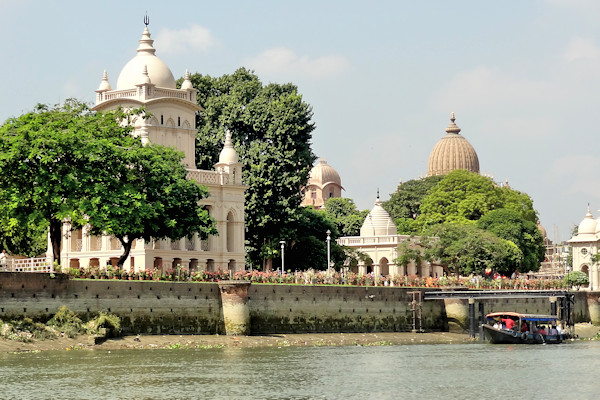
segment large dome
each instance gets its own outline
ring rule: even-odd
[[[451,114],[451,123],[446,130],[447,134],[438,142],[432,151],[429,158],[427,176],[444,175],[454,170],[460,169],[464,169],[472,172],[479,173],[479,162],[477,154],[472,146],[460,133],[460,129],[455,123],[454,113]]]
[[[308,185],[315,185],[321,188],[325,187],[327,185],[332,183],[342,187],[341,182],[340,176],[334,168],[327,164],[327,162],[324,158],[320,158],[319,163],[312,168],[308,182]]]
[[[366,217],[360,230],[360,236],[364,237],[374,236],[397,235],[397,229],[392,219],[382,206],[378,195],[375,205]]]
[[[155,54],[155,50],[153,47],[153,41],[150,36],[147,26],[144,30],[142,37],[139,41],[139,46],[137,50],[137,55],[124,66],[118,78],[116,90],[122,90],[135,88],[140,82],[145,67],[146,67],[151,83],[158,87],[176,89],[176,83],[173,74],[167,65],[159,58]]]

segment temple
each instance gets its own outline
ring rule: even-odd
[[[112,88],[106,70],[96,93],[96,103],[92,110],[100,111],[111,110],[120,107],[128,109],[143,107],[153,116],[149,119],[137,118],[133,123],[133,135],[140,137],[143,143],[153,143],[172,147],[184,153],[183,163],[188,171],[188,177],[209,188],[210,195],[200,202],[215,220],[219,235],[206,238],[195,237],[191,240],[185,238],[178,240],[158,240],[147,243],[141,239],[135,241],[123,268],[134,272],[155,267],[164,270],[179,267],[191,270],[205,270],[228,269],[234,271],[245,269],[245,248],[244,193],[247,187],[242,184],[242,168],[228,131],[218,162],[212,170],[197,170],[195,159],[196,113],[203,109],[197,104],[195,91],[186,69],[182,86],[177,89],[175,79],[169,67],[157,56],[146,21],[146,25],[139,43],[136,55],[122,68],[117,81],[116,90]],[[63,238],[61,252],[61,265],[75,268],[111,265],[115,266],[122,251],[120,240],[109,236],[89,236],[89,226],[74,231],[66,222],[63,226]],[[52,254],[51,244],[47,254]]]

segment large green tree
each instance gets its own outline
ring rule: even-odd
[[[512,209],[503,208],[491,211],[483,216],[478,220],[477,225],[480,228],[493,233],[503,239],[508,240],[515,244],[519,248],[523,255],[521,263],[517,267],[520,272],[539,271],[541,261],[543,261],[545,252],[545,248],[542,235],[536,224],[524,218],[522,214]]]
[[[199,206],[199,201],[208,196],[208,192],[206,188],[187,178],[187,172],[181,162],[184,155],[172,148],[150,144],[142,146],[139,140],[133,140],[127,147],[117,146],[111,141],[99,143],[98,147],[108,146],[102,149],[107,158],[99,159],[95,157],[89,160],[89,165],[96,173],[92,175],[86,174],[87,179],[83,181],[83,194],[80,204],[80,208],[84,221],[90,224],[92,235],[108,234],[117,238],[123,246],[123,252],[116,264],[121,267],[128,256],[134,240],[143,238],[147,243],[152,239],[168,239],[177,240],[185,236],[190,237],[196,233],[204,237],[210,234],[217,234],[214,222],[206,210]]]
[[[511,274],[521,262],[522,254],[516,245],[510,241],[499,238],[492,233],[482,230],[471,224],[446,223],[434,226],[428,230],[428,236],[422,240],[421,245],[425,248],[424,253],[426,259],[433,263],[438,263],[450,274],[461,275],[482,274],[486,268],[490,268],[502,274]]]
[[[410,180],[398,186],[397,190],[391,196],[389,200],[383,203],[383,207],[390,215],[394,221],[398,229],[398,234],[410,234],[417,233],[418,228],[414,222],[421,213],[420,207],[424,199],[444,176],[432,176],[426,178]]]
[[[198,90],[198,102],[204,109],[198,113],[198,134],[196,144],[197,168],[211,169],[217,161],[224,137],[224,127],[231,131],[233,143],[243,167],[243,183],[249,186],[245,198],[247,233],[247,251],[251,264],[258,265],[272,254],[281,239],[290,239],[288,228],[301,218],[299,205],[302,199],[300,188],[306,183],[315,158],[310,146],[314,127],[311,106],[304,102],[296,86],[290,83],[263,85],[256,75],[242,67],[232,74],[214,77],[197,74],[191,76],[192,83]]]
[[[0,214],[8,223],[8,229],[23,227],[33,230],[49,231],[54,260],[60,260],[63,221],[69,220],[74,228],[90,222],[93,233],[107,232],[119,238],[127,251],[134,238],[165,237],[178,238],[195,233],[212,233],[214,228],[206,212],[197,203],[207,192],[196,184],[185,179],[185,170],[180,163],[182,154],[159,146],[142,146],[140,139],[132,137],[128,118],[142,118],[141,109],[126,113],[120,110],[103,113],[91,112],[86,105],[75,100],[68,100],[63,105],[52,107],[39,105],[30,113],[8,120],[0,129]],[[27,253],[30,249],[23,247],[14,252]]]

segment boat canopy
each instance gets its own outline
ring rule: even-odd
[[[558,320],[558,316],[549,315],[529,314],[525,314],[513,312],[494,312],[486,315],[487,319],[495,319],[499,317],[516,317],[522,320],[531,321],[546,322],[550,322]]]

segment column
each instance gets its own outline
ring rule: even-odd
[[[247,304],[248,296],[248,289],[252,283],[245,281],[222,281],[218,283],[220,291],[225,330],[225,334],[233,336],[238,335],[246,335],[250,334],[250,312]]]

